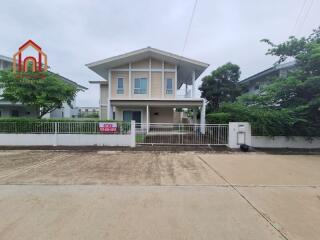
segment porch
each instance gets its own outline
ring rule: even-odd
[[[179,124],[183,123],[186,124],[205,124],[205,102],[201,99],[191,99],[187,100],[119,100],[111,100],[111,107],[113,114],[113,119],[121,121],[128,121],[135,120],[137,124],[158,124],[156,123]],[[199,111],[200,113],[200,122],[197,118]]]

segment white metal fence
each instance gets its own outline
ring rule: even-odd
[[[228,145],[228,124],[182,124],[160,123],[141,123],[136,125],[136,143],[139,144],[164,145]]]
[[[18,133],[43,134],[106,134],[106,132],[102,131],[99,126],[99,122],[81,122],[83,121],[75,122],[44,122],[40,121],[30,122],[25,121],[21,122],[0,122],[0,133],[13,133],[20,134]],[[117,124],[116,130],[112,132],[107,132],[107,134],[116,134],[121,135],[130,133],[131,129],[131,123],[119,122]]]
[[[116,124],[108,122],[99,123],[99,122],[49,122],[35,121],[30,122],[24,121],[19,122],[0,122],[0,146],[126,146],[135,147],[135,122],[127,123],[123,123],[121,122]]]

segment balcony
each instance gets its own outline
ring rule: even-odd
[[[191,90],[187,91],[187,93],[181,93],[178,89],[176,96],[176,98],[177,100],[182,99],[190,99],[192,98],[192,94]]]

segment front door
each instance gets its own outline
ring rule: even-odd
[[[141,111],[123,111],[123,121],[127,122],[131,122],[129,121],[134,120],[137,124],[141,123]]]

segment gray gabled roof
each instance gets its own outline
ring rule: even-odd
[[[196,60],[188,58],[175,54],[154,48],[150,47],[145,48],[123,54],[101,60],[86,64],[87,67],[102,77],[107,80],[108,78],[108,70],[122,65],[127,64],[130,62],[139,61],[150,57],[158,60],[162,60],[169,63],[178,65],[178,86],[181,86],[182,82],[190,84],[192,83],[192,71],[195,70],[197,78],[202,74],[209,65],[209,64]]]
[[[240,83],[246,83],[257,80],[258,79],[262,78],[278,71],[282,69],[287,69],[292,68],[296,65],[296,61],[290,61],[292,62],[283,63],[275,65],[267,69],[253,75],[240,81]]]

